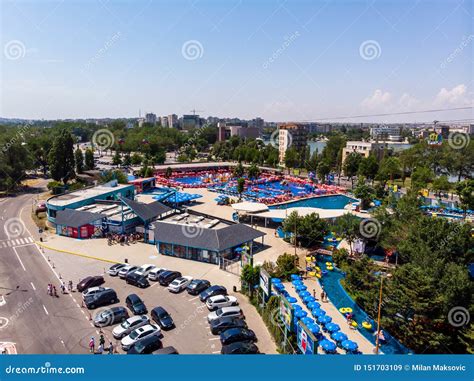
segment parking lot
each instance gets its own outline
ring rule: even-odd
[[[175,321],[175,328],[168,331],[163,331],[162,341],[164,346],[173,346],[182,354],[207,354],[220,353],[221,347],[219,336],[215,336],[211,333],[207,320],[208,310],[204,303],[199,300],[199,296],[191,296],[185,291],[178,294],[171,293],[157,282],[150,281],[150,287],[143,289],[126,284],[125,280],[105,274],[111,263],[71,255],[46,249],[45,254],[51,261],[66,283],[71,279],[75,285],[79,280],[92,275],[103,275],[105,280],[103,286],[113,288],[121,301],[110,306],[125,306],[125,300],[128,295],[134,293],[141,297],[149,312],[155,307],[160,306],[164,307]],[[249,303],[247,298],[239,293],[232,292],[232,286],[239,284],[237,277],[219,270],[217,266],[158,255],[149,255],[148,250],[150,245],[133,245],[133,247],[120,249],[133,251],[133,255],[126,255],[126,257],[140,257],[131,264],[140,265],[147,263],[181,272],[183,276],[188,275],[196,279],[208,279],[213,285],[218,284],[226,287],[229,294],[237,298],[245,316],[248,328],[254,331],[258,339],[257,345],[261,353],[276,353],[276,346],[256,309]],[[111,332],[114,326],[102,328],[108,344],[111,339],[119,353],[123,353],[120,347],[120,341],[113,339]],[[87,317],[91,313],[92,318],[99,312],[108,307],[100,307],[95,310],[89,310],[82,308]],[[77,292],[73,292],[74,299],[81,305],[82,295]],[[101,255],[104,251],[96,247],[96,250],[87,250],[88,252]],[[79,245],[89,245],[97,242],[83,241]],[[105,250],[119,249],[113,246]],[[99,329],[95,337],[97,342]],[[71,242],[80,243],[76,240]]]

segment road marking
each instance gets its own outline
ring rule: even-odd
[[[14,246],[16,247],[25,247],[32,246],[35,244],[31,243],[25,243],[27,244],[19,245]]]
[[[222,351],[213,351],[212,354],[217,354],[221,352]]]
[[[36,288],[34,284],[32,283],[34,282],[30,282],[31,285],[34,291],[35,290],[36,292]]]
[[[43,307],[46,314],[49,315],[49,313],[45,306],[44,305],[43,303]]]
[[[9,247],[13,246],[12,245],[10,241],[7,241],[8,248]]]
[[[24,271],[26,272],[26,269],[17,252],[15,248],[13,248],[14,251]]]
[[[81,312],[85,315],[84,309],[83,311],[81,308]]]
[[[64,341],[62,340],[59,341],[63,344],[64,347],[66,347]]]
[[[220,337],[214,337],[212,338],[207,339],[210,341],[220,340]]]
[[[193,301],[197,299],[198,297],[199,299],[199,295],[190,299],[187,300],[189,301]]]
[[[19,241],[19,244],[23,245],[25,242],[23,239],[24,238],[20,238],[16,241]]]
[[[2,242],[4,248],[8,246],[7,245],[6,242]]]
[[[28,237],[28,242],[33,243],[34,241],[32,237]]]

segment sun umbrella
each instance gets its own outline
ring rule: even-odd
[[[311,325],[307,325],[307,327],[313,334],[317,334],[320,333],[320,327],[318,325],[314,324],[309,324]]]
[[[285,296],[287,299],[289,296],[288,290],[287,292],[284,288],[281,292],[281,294]]]
[[[295,317],[299,319],[303,318],[307,316],[307,312],[301,309],[302,310],[297,310],[294,315]]]
[[[299,275],[293,274],[291,276],[291,280],[301,280],[301,277]]]
[[[333,323],[329,323],[325,325],[326,330],[331,333],[336,332],[340,330],[340,326],[337,324]]]
[[[339,331],[332,334],[331,333],[331,338],[336,341],[338,342],[342,342],[346,340],[347,340],[347,335],[344,333],[340,331]]]
[[[336,344],[333,342],[326,339],[324,340],[322,340],[319,344],[324,351],[327,352],[334,352],[336,349]]]
[[[312,311],[312,315],[317,318],[320,316],[322,316],[326,315],[326,312],[324,310],[317,308],[313,310]]]
[[[305,298],[307,296],[311,296],[310,292],[309,292],[305,290],[298,292],[298,294],[300,297],[301,298]]]
[[[283,284],[277,284],[279,283],[273,285],[273,286],[277,291],[282,292],[284,289],[285,291],[285,288]]]
[[[273,284],[280,283],[281,285],[281,279],[277,278],[271,278]]]
[[[341,345],[345,350],[352,352],[357,350],[358,348],[358,344],[350,340],[346,340],[342,342]]]
[[[312,301],[307,304],[308,309],[312,310],[320,307],[320,303],[316,302],[317,301]]]
[[[294,297],[290,297],[292,296],[288,297],[287,299],[289,303],[296,303],[297,301],[298,300]]]
[[[243,248],[241,247],[239,247],[234,250],[236,253],[239,253],[243,251]]]
[[[321,315],[323,316],[318,316],[317,319],[319,323],[323,324],[327,324],[332,322],[332,318],[330,316],[326,315]]]
[[[316,324],[315,323],[314,319],[313,319],[309,317],[305,317],[300,320],[307,326],[312,324]]]
[[[316,299],[312,296],[311,295],[309,296],[304,297],[303,301],[304,301],[305,304],[308,304],[315,301]]]
[[[301,285],[303,285],[303,282],[300,280],[293,280],[292,282],[293,286],[296,286],[294,287]]]
[[[308,290],[307,289],[307,286],[303,285],[298,285],[294,288],[299,292]]]

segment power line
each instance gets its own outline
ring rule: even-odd
[[[390,113],[372,114],[357,115],[349,116],[334,117],[326,118],[320,118],[308,120],[301,120],[298,122],[326,121],[329,120],[352,119],[354,118],[373,117],[387,116],[400,115],[417,114],[426,113],[439,112],[452,111],[459,110],[474,109],[473,105],[466,107],[462,107],[443,109],[435,109],[415,111],[410,111]]]

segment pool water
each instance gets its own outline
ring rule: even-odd
[[[201,185],[203,182],[201,177],[182,177],[180,178],[174,178],[174,182],[175,180],[176,182],[190,185]]]
[[[361,307],[356,304],[353,299],[349,296],[340,283],[341,279],[343,279],[345,275],[340,271],[335,268],[333,271],[328,271],[327,274],[320,278],[320,282],[332,303],[338,308],[349,307],[353,309],[354,320],[360,325],[358,329],[361,334],[368,339],[371,343],[376,344],[376,338],[374,334],[376,330],[376,324]],[[386,343],[380,345],[380,350],[385,354],[408,354],[410,351],[389,334],[385,329],[384,331],[384,335],[387,341]],[[323,256],[319,256],[317,261],[318,265],[322,270],[326,269],[325,261],[331,261],[331,257]],[[369,321],[372,325],[372,329],[368,330],[360,326],[363,321]]]
[[[326,209],[343,209],[348,204],[357,201],[357,200],[347,196],[343,195],[332,195],[328,196],[321,196],[290,202],[283,204],[274,206],[270,206],[270,208],[286,209],[290,208],[299,207],[310,207]]]

